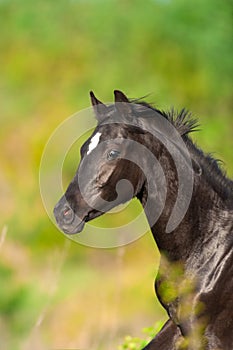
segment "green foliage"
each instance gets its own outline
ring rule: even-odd
[[[5,346],[4,339],[9,336],[6,347],[18,349],[18,339],[26,335],[32,324],[35,320],[39,313],[42,305],[42,297],[35,288],[32,282],[30,283],[17,282],[14,271],[7,266],[0,264],[0,277],[5,283],[1,285],[0,294],[0,309],[1,311],[0,320],[4,325],[4,334],[2,344],[4,350]],[[11,333],[15,337],[10,337]]]
[[[140,350],[147,345],[149,341],[151,341],[160,330],[162,328],[163,324],[163,322],[157,322],[154,326],[148,327],[143,329],[142,332],[146,335],[146,339],[142,339],[137,337],[126,336],[123,344],[118,347],[118,350]]]

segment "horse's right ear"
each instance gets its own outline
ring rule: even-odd
[[[94,94],[93,91],[90,91],[90,95],[91,101],[96,117],[97,121],[100,122],[106,117],[108,110],[107,111],[107,106],[97,99]]]

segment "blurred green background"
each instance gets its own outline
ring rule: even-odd
[[[67,240],[51,223],[43,207],[40,196],[38,178],[40,161],[44,146],[56,126],[70,115],[89,106],[89,91],[94,90],[99,98],[111,102],[114,89],[121,89],[131,97],[139,97],[149,93],[148,102],[156,102],[158,108],[186,107],[199,117],[202,131],[192,136],[202,148],[223,160],[229,176],[233,174],[232,150],[233,146],[232,91],[232,3],[227,0],[148,0],[144,1],[134,0],[60,0],[56,1],[0,0],[0,94],[1,116],[0,141],[0,207],[1,211],[0,232],[0,346],[2,350],[17,349],[113,349],[122,343],[125,335],[140,336],[142,328],[166,319],[166,315],[154,297],[153,285],[159,261],[158,251],[149,233],[130,245],[116,249],[106,250],[88,248]],[[67,179],[71,179],[77,166],[77,159],[70,159],[67,169]]]

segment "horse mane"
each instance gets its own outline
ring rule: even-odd
[[[194,160],[199,164],[206,179],[211,186],[223,199],[228,200],[232,203],[233,201],[233,181],[229,179],[226,175],[226,171],[222,167],[223,162],[219,159],[215,159],[210,153],[205,153],[193,142],[189,136],[190,132],[199,131],[199,124],[196,118],[194,118],[192,113],[185,109],[181,109],[181,111],[177,111],[173,108],[168,111],[160,110],[145,102],[140,99],[135,99],[130,101],[135,107],[135,113],[139,118],[143,116],[145,117],[151,115],[150,109],[158,113],[169,121],[176,129],[180,134],[188,148]]]
[[[180,134],[182,136],[198,130],[199,125],[197,119],[193,117],[193,115],[191,112],[184,108],[179,111],[178,111],[173,108],[167,111],[157,109],[150,104],[140,99],[136,99],[129,101],[132,103],[136,105],[135,111],[136,113],[135,114],[139,117],[143,115],[144,117],[147,110],[147,114],[150,114],[149,110],[152,110],[158,113],[169,121],[176,129]]]
[[[231,207],[233,207],[233,181],[226,176],[226,172],[222,167],[222,161],[214,158],[211,154],[203,152],[190,138],[189,134],[195,131],[199,131],[199,124],[197,118],[195,118],[191,112],[184,108],[178,111],[172,108],[168,111],[160,110],[156,108],[151,104],[148,103],[143,100],[145,97],[137,99],[130,99],[129,101],[132,105],[133,116],[134,116],[138,122],[142,117],[144,121],[148,120],[151,124],[153,111],[157,113],[169,121],[174,126],[181,136],[187,147],[193,160],[200,166],[201,170],[210,186],[216,191],[223,200],[229,201]],[[107,120],[114,112],[115,108],[114,104],[107,107],[108,111],[104,119]]]
[[[216,191],[223,199],[228,200],[233,204],[233,181],[226,176],[226,170],[221,166],[224,164],[222,160],[214,158],[210,153],[205,153],[197,146],[193,142],[188,136],[185,141],[188,147],[191,151],[192,155],[201,167],[207,181]]]

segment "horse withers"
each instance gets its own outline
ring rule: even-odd
[[[155,284],[155,290],[159,300],[168,313],[169,318],[163,328],[143,350],[175,350],[179,349],[200,350],[233,350],[233,182],[224,175],[216,160],[196,147],[188,135],[196,128],[196,124],[189,113],[183,110],[179,113],[161,111],[140,100],[129,100],[121,91],[115,90],[115,104],[107,105],[100,102],[91,91],[91,99],[97,119],[97,125],[92,135],[81,147],[81,160],[77,171],[63,196],[54,208],[54,214],[58,225],[65,234],[73,234],[83,231],[84,224],[134,197],[138,198],[144,209],[154,238],[161,253],[161,261],[158,275]]]

